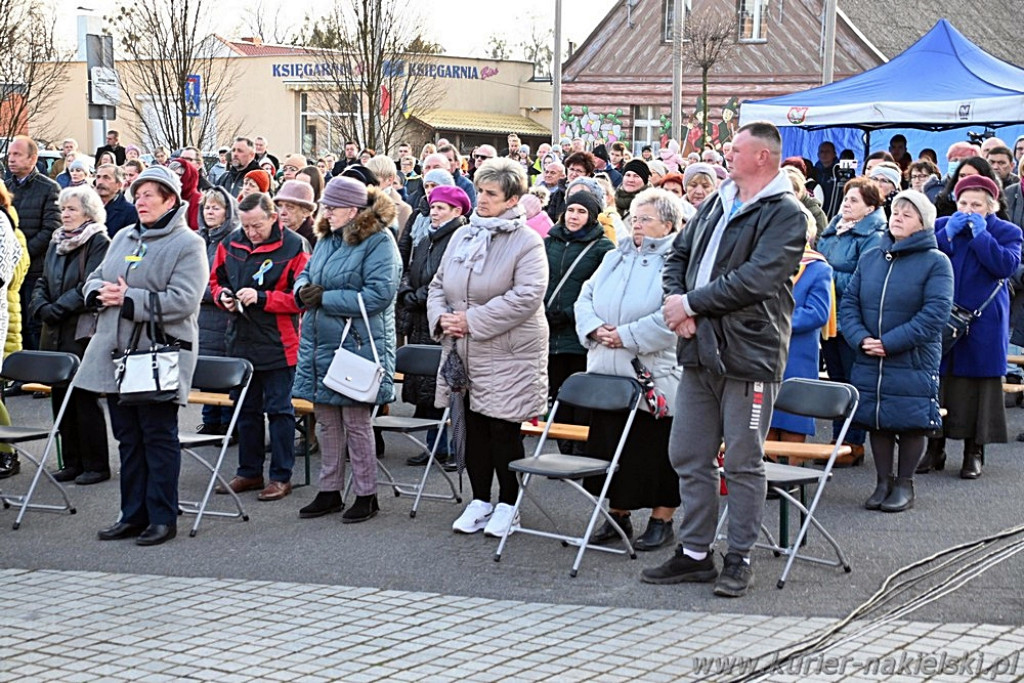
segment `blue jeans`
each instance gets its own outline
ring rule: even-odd
[[[829,379],[833,381],[849,383],[852,368],[855,356],[854,352],[840,332],[835,338],[822,341],[821,350]],[[844,443],[851,445],[864,445],[866,438],[866,430],[851,426],[846,435]],[[837,440],[844,420],[833,420],[832,438]]]
[[[295,368],[288,367],[274,370],[255,371],[238,419],[239,465],[236,476],[248,478],[262,477],[265,457],[264,444],[264,414],[269,418],[269,427],[271,447],[270,480],[289,483],[294,465],[294,411],[291,394]]]
[[[233,409],[229,406],[203,405],[202,410],[202,418],[203,424],[212,425],[223,425],[227,426],[230,422]]]
[[[178,514],[178,488],[181,454],[178,436],[178,404],[173,402],[141,405],[121,405],[116,396],[110,395],[108,401],[112,431],[119,444],[121,467],[120,481],[122,522],[135,525],[176,525]]]

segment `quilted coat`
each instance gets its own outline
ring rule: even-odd
[[[866,428],[899,431],[918,429],[938,429],[941,425],[938,396],[942,330],[950,312],[953,289],[953,270],[947,257],[936,249],[935,232],[925,229],[897,242],[886,232],[880,246],[865,253],[852,277],[839,309],[839,316],[845,339],[856,353],[850,379],[861,395],[855,421]],[[859,346],[867,337],[880,338],[886,353],[885,357],[868,356]]]
[[[862,254],[879,245],[886,227],[884,210],[878,209],[856,223],[853,228],[841,235],[837,234],[837,226],[842,217],[837,215],[820,235],[815,248],[824,256],[833,269],[836,289],[837,304],[841,304],[842,299]],[[843,322],[839,319],[839,330],[843,331]]]
[[[395,401],[394,372],[396,344],[394,306],[402,268],[396,242],[388,227],[395,220],[396,212],[393,202],[375,188],[369,187],[371,205],[359,213],[352,222],[337,230],[330,230],[323,218],[317,227],[319,238],[306,267],[295,282],[294,292],[311,283],[325,287],[321,305],[305,311],[300,326],[301,334],[293,395],[317,403],[346,406],[357,402],[324,386],[323,380],[338,348],[346,321],[352,319],[352,326],[343,348],[371,360],[373,355],[369,340],[371,334],[385,372],[375,404],[381,405]],[[361,318],[357,294],[362,294],[370,324],[369,332]]]
[[[584,283],[592,276],[602,262],[604,255],[614,249],[614,244],[604,234],[603,227],[596,221],[581,228],[582,235],[572,235],[563,222],[555,225],[544,240],[550,276],[545,298],[545,303],[550,329],[549,353],[553,354],[573,354],[584,355],[587,351],[580,344],[576,333],[574,307]],[[547,303],[555,289],[578,257],[591,243],[592,245],[575,266],[549,307]]]

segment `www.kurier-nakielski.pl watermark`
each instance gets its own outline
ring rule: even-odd
[[[880,657],[845,655],[813,654],[782,661],[777,654],[769,657],[743,657],[737,656],[693,657],[693,673],[705,676],[743,675],[756,672],[802,676],[831,676],[854,675],[884,677],[898,676],[917,677],[938,676],[970,677],[993,680],[1014,679],[1021,672],[1020,651],[1004,656],[996,656],[982,652],[955,652],[940,651],[932,653],[918,653],[902,652]]]

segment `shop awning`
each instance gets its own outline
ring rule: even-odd
[[[524,116],[519,115],[484,112],[449,110],[436,110],[426,113],[411,116],[427,126],[436,130],[505,135],[514,132],[521,135],[550,137],[550,129]]]

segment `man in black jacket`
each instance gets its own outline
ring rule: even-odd
[[[236,197],[240,194],[246,174],[253,170],[259,170],[260,166],[255,158],[256,154],[254,142],[247,137],[235,137],[231,150],[231,167],[217,180],[217,185],[225,188],[232,196]]]
[[[106,144],[97,148],[94,158],[99,163],[101,155],[105,152],[109,152],[114,155],[116,164],[120,166],[124,164],[126,159],[126,151],[119,141],[119,132],[115,130],[109,130],[106,134]]]
[[[106,213],[106,226],[108,234],[111,238],[121,229],[138,222],[138,215],[133,204],[127,201],[124,197],[123,191],[124,175],[120,168],[112,164],[103,164],[96,169],[95,190],[103,202]]]
[[[26,238],[31,262],[20,292],[22,311],[27,312],[36,281],[42,275],[44,258],[54,230],[61,225],[60,210],[58,204],[59,184],[37,171],[38,148],[35,142],[27,136],[17,136],[10,144],[8,150],[8,165],[12,177],[5,183],[14,196],[13,203],[19,217],[19,224]],[[34,350],[39,348],[40,321],[23,316],[24,349]]]
[[[740,128],[729,154],[730,177],[702,206],[675,241],[663,273],[665,322],[680,338],[676,357],[685,370],[679,386],[669,456],[679,476],[685,511],[677,554],[660,566],[643,570],[642,581],[655,583],[716,582],[714,594],[733,598],[744,595],[753,577],[748,554],[759,536],[767,487],[763,463],[764,445],[775,400],[786,364],[794,304],[791,277],[796,271],[805,245],[806,222],[784,172],[780,171],[781,137],[772,124],[755,121]],[[728,550],[720,577],[711,554],[718,517],[719,478],[711,460],[724,439],[729,496]]]

